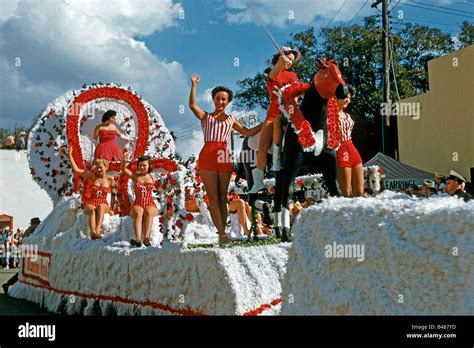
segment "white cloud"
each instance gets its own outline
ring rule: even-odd
[[[368,15],[379,14],[376,10],[371,8],[372,0],[365,4],[366,0],[349,0],[344,4],[345,0],[298,0],[294,1],[268,0],[254,0],[250,1],[236,0],[227,0],[226,5],[229,11],[226,14],[227,22],[240,24],[245,23],[257,23],[252,12],[254,10],[264,23],[282,27],[286,25],[296,24],[300,25],[325,26],[332,20],[331,26],[340,22],[346,22],[350,21],[363,5],[362,10],[357,14],[357,18],[364,17]],[[452,5],[456,0],[434,0],[428,3],[431,4]],[[249,10],[246,3],[250,3],[251,9]]]
[[[319,0],[278,1],[270,0],[257,0],[250,2],[252,8],[265,23],[281,27],[290,24],[295,24],[304,25],[309,24],[314,25],[318,22],[323,25],[327,24],[334,16],[344,3],[344,0],[325,1]],[[227,0],[226,4],[230,11],[227,14],[227,20],[231,23],[243,23],[256,22],[251,10],[248,9],[245,2],[240,0]],[[333,22],[342,21],[349,21],[358,10],[364,4],[365,0],[358,1],[347,1],[343,8],[337,15]],[[359,15],[367,15],[370,11],[370,2],[364,8]]]
[[[182,66],[179,62],[158,59],[138,37],[145,36],[173,25],[182,6],[169,0],[153,1],[91,1],[58,0],[45,2],[27,1],[9,1],[6,9],[0,17],[0,73],[2,77],[0,111],[2,127],[10,127],[18,123],[28,126],[36,115],[51,101],[68,90],[80,88],[84,83],[103,82],[116,82],[133,88],[157,109],[171,130],[184,123],[189,123],[194,118],[186,108],[185,114],[180,114],[180,105],[187,106],[189,83]],[[156,52],[161,57],[166,57],[168,52]],[[177,143],[178,148],[188,145]],[[14,62],[21,62],[17,67]]]

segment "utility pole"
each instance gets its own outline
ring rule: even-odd
[[[384,154],[388,154],[393,157],[393,146],[391,146],[391,141],[389,128],[390,128],[391,101],[390,100],[390,63],[389,40],[389,21],[388,0],[377,0],[372,3],[371,7],[374,8],[382,2],[382,44],[383,66],[383,99],[385,115],[381,115],[382,119],[381,121],[382,141],[382,151]]]

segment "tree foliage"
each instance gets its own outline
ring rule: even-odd
[[[302,58],[293,68],[300,81],[310,81],[316,70],[316,61],[321,58],[337,60],[345,81],[353,85],[357,92],[349,110],[356,122],[354,133],[354,140],[365,161],[378,151],[380,142],[377,119],[380,115],[380,106],[383,94],[383,66],[381,26],[376,16],[368,16],[361,25],[341,26],[320,29],[318,36],[314,27],[292,35],[287,45],[296,48],[302,53]],[[391,72],[391,100],[395,101],[428,91],[427,61],[456,50],[456,45],[450,35],[438,29],[406,22],[398,22],[391,29],[390,38],[391,58],[393,66]],[[266,110],[269,102],[268,93],[264,85],[263,72],[253,77],[249,77],[238,82],[239,89],[236,95],[236,104],[249,110],[259,108]],[[461,48],[473,43],[473,27],[467,22],[463,22],[458,38]]]

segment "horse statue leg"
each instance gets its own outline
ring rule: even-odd
[[[336,155],[335,151],[328,148],[324,148],[324,149],[321,153],[317,158],[320,163],[320,168],[324,179],[328,188],[330,196],[338,197],[341,195],[337,185],[337,172]]]
[[[303,163],[303,153],[301,147],[298,142],[296,134],[292,131],[287,131],[285,137],[285,145],[283,149],[282,160],[282,169],[280,178],[278,178],[275,188],[275,221],[274,226],[276,235],[281,233],[281,241],[286,242],[291,241],[289,204],[290,192],[290,187],[294,179],[298,173]]]

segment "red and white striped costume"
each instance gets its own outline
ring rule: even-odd
[[[142,184],[137,182],[135,182],[134,186],[135,200],[133,204],[133,206],[139,206],[143,208],[144,209],[149,206],[153,206],[156,207],[155,203],[152,196],[152,193],[155,187],[155,183],[152,177],[153,182],[151,183],[146,183]]]
[[[221,172],[231,172],[233,171],[231,154],[230,156],[227,145],[231,135],[234,122],[234,117],[228,114],[225,120],[218,120],[207,113],[206,114],[201,121],[201,125],[203,132],[205,144],[199,155],[199,169]]]
[[[90,187],[90,192],[89,196],[85,198],[83,203],[85,207],[87,205],[92,205],[95,207],[100,206],[98,205],[104,204],[108,206],[107,197],[110,192],[111,194],[111,187],[107,187],[99,186],[92,184]]]
[[[354,125],[354,122],[348,113],[343,112],[345,117],[341,116],[341,114],[338,114],[342,141],[341,145],[337,152],[337,161],[339,167],[347,167],[352,168],[357,165],[363,163],[359,153],[353,144],[351,136]]]
[[[343,117],[339,117],[340,128],[342,137],[342,141],[347,141],[351,140],[351,134],[354,126],[354,122],[350,116],[349,114],[344,112],[344,113],[346,117],[344,119]]]
[[[227,115],[226,120],[218,120],[207,113],[206,113],[201,122],[201,126],[203,131],[204,137],[204,142],[223,142],[227,144],[230,138],[234,120],[233,116]]]

